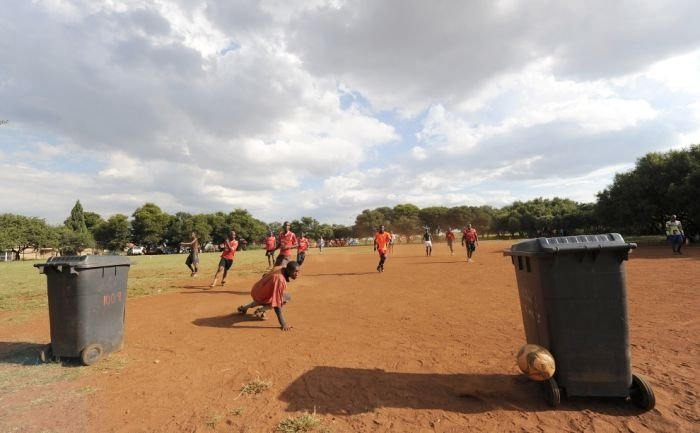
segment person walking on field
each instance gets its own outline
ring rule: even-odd
[[[274,253],[276,249],[277,244],[277,240],[272,231],[268,231],[268,235],[265,239],[265,247],[266,251],[265,255],[266,255],[268,262],[268,267],[271,268],[273,267],[275,259],[274,258]]]
[[[185,263],[191,271],[191,277],[195,277],[198,272],[199,257],[200,243],[196,233],[194,230],[191,234],[191,242],[181,242],[180,245],[185,246],[191,248]]]
[[[309,248],[309,240],[305,236],[303,232],[300,232],[300,236],[298,239],[297,262],[301,267],[304,262],[306,254]]]
[[[319,254],[321,254],[323,253],[323,249],[325,245],[325,241],[323,237],[321,236],[319,236],[317,243],[319,250]]]
[[[682,254],[680,250],[685,239],[685,237],[681,223],[678,219],[676,215],[672,215],[669,221],[668,220],[665,224],[667,240],[671,243],[674,254]]]
[[[248,304],[239,306],[237,310],[239,314],[246,314],[248,309],[260,306],[254,313],[256,317],[265,320],[267,310],[274,309],[276,314],[282,331],[289,331],[292,327],[286,321],[282,312],[282,308],[291,298],[286,292],[288,282],[297,278],[299,273],[299,264],[294,261],[290,261],[283,267],[276,267],[270,272],[266,274],[257,282],[252,286],[251,295],[253,301]]]
[[[478,235],[476,229],[474,229],[470,223],[463,231],[461,243],[464,247],[466,243],[467,257],[467,261],[472,263],[472,256],[475,250],[478,245]]]
[[[281,230],[277,244],[277,246],[280,250],[279,254],[275,262],[275,266],[284,266],[287,262],[291,261],[291,250],[298,247],[298,241],[296,236],[290,229],[290,222],[285,221]]]
[[[377,267],[377,272],[384,272],[384,264],[386,260],[387,251],[387,247],[391,244],[391,235],[385,231],[384,225],[380,225],[379,230],[375,233],[374,240],[374,251],[378,252],[380,258],[379,263]]]
[[[455,241],[455,236],[453,232],[451,226],[446,233],[446,238],[447,244],[450,250],[451,256],[455,255],[454,254],[453,245],[454,239]]]
[[[210,287],[214,287],[216,285],[219,273],[223,273],[221,282],[221,286],[225,285],[228,272],[233,264],[235,253],[238,246],[238,242],[236,239],[236,231],[231,230],[227,238],[224,242],[224,251],[222,252],[218,267]]]
[[[426,250],[426,256],[431,256],[432,252],[432,236],[428,227],[425,228],[425,232],[423,235],[423,242],[425,246]]]

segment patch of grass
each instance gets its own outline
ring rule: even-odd
[[[242,414],[244,410],[245,409],[241,406],[229,410],[229,414],[231,415],[238,416]]]
[[[219,415],[212,415],[207,419],[206,424],[209,428],[215,428],[218,423],[220,423],[223,419],[223,417]]]
[[[84,372],[85,368],[79,367],[67,368],[59,363],[46,363],[48,364],[28,365],[6,364],[0,364],[0,394],[9,394],[27,388],[49,384],[64,381],[71,381],[80,377]]]
[[[127,366],[128,362],[128,358],[124,354],[118,353],[114,353],[116,354],[111,354],[103,358],[98,362],[91,367],[91,372],[95,372],[106,373],[110,372],[123,370]]]
[[[24,311],[33,310],[47,306],[47,288],[44,275],[40,274],[38,269],[31,266],[35,263],[42,263],[39,261],[18,261],[16,262],[4,262],[0,263],[0,287],[4,287],[0,294],[0,309],[11,311]]]
[[[270,388],[273,382],[263,380],[257,377],[256,379],[243,385],[241,389],[241,394],[249,394],[247,395],[259,394]]]
[[[322,421],[316,414],[315,409],[313,414],[305,413],[294,418],[290,417],[278,424],[277,429],[278,432],[287,433],[293,433],[308,432],[313,430],[320,426]]]
[[[47,259],[10,262],[0,262],[0,285],[3,289],[0,293],[0,310],[16,313],[8,317],[4,317],[2,321],[19,321],[21,314],[47,308],[47,277],[34,268],[34,264],[45,263]],[[169,255],[130,256],[131,265],[128,275],[128,297],[140,297],[182,290],[181,281],[188,278],[190,272],[185,263],[187,254],[173,254]],[[232,274],[233,278],[242,277],[260,276],[267,271],[267,262],[261,249],[236,252]],[[199,280],[214,276],[219,261],[220,253],[200,253]],[[323,255],[372,254],[372,244],[359,246],[324,248]],[[318,255],[318,249],[311,249],[309,255]]]

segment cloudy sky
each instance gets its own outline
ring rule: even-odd
[[[610,184],[615,173],[633,168],[636,160],[648,152],[682,148],[700,142],[700,2],[693,0],[568,1],[548,0],[419,1],[415,0],[295,0],[4,0],[0,17],[0,211],[40,217],[51,223],[63,222],[78,198],[85,209],[108,217],[116,213],[130,214],[148,201],[168,212],[204,213],[246,208],[257,218],[270,222],[310,216],[327,223],[351,224],[361,210],[406,203],[425,206],[502,205],[538,197],[566,197],[581,202],[595,201],[595,194]]]

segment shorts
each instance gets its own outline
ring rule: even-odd
[[[219,267],[222,267],[227,271],[232,267],[233,263],[233,259],[229,259],[221,258],[219,263]]]
[[[190,253],[187,258],[185,263],[188,265],[197,264],[199,263],[199,259],[198,254],[196,254]]]
[[[269,257],[273,257],[274,255],[274,251],[276,250],[272,249],[274,250],[266,250],[266,256]]]
[[[427,247],[432,247],[432,241],[424,241],[424,246]]]
[[[476,250],[475,242],[469,242],[469,240],[466,244],[466,246],[467,250],[472,252]]]

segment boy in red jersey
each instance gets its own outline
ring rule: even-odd
[[[305,236],[303,232],[301,232],[298,241],[297,263],[302,266],[305,259],[306,252],[309,247],[309,240]]]
[[[453,247],[453,243],[455,239],[455,236],[453,232],[451,227],[449,227],[446,233],[446,240],[452,256],[454,255]]]
[[[269,267],[272,268],[274,264],[274,251],[276,250],[277,240],[272,231],[268,231],[268,235],[265,239],[265,246],[266,252],[265,254],[267,258]]]
[[[384,264],[386,260],[387,248],[391,242],[391,235],[384,230],[384,225],[381,225],[379,229],[375,234],[374,239],[374,251],[378,251],[380,258],[379,263],[377,267],[378,272],[384,272]]]
[[[467,261],[472,263],[472,257],[473,253],[478,245],[478,238],[477,231],[473,228],[471,224],[468,224],[467,228],[464,229],[461,243],[463,247],[466,242],[467,256]]]
[[[282,331],[289,331],[292,327],[287,324],[282,313],[282,307],[290,300],[290,296],[286,293],[287,285],[290,279],[297,279],[299,272],[299,265],[294,261],[290,261],[283,267],[276,267],[270,272],[264,275],[253,287],[251,291],[251,296],[254,300],[248,304],[239,306],[237,310],[239,314],[246,314],[248,309],[261,306],[255,313],[257,317],[264,320],[266,311],[271,308],[275,311]]]
[[[291,250],[298,247],[298,241],[296,235],[291,231],[289,222],[285,221],[278,240],[277,247],[281,250],[275,262],[275,266],[282,266],[291,260]]]
[[[215,287],[219,273],[223,272],[221,283],[223,287],[226,282],[226,276],[233,263],[235,252],[238,246],[238,242],[236,239],[236,234],[232,229],[224,243],[224,251],[222,252],[219,264],[212,283],[211,283],[210,287]]]

